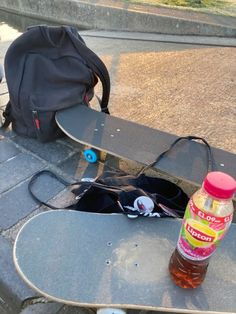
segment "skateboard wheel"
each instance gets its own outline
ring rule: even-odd
[[[88,161],[89,163],[93,163],[97,162],[98,157],[97,156],[96,152],[95,152],[91,149],[86,149],[83,154],[87,162]]]

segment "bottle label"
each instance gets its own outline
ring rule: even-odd
[[[233,218],[233,214],[223,217],[217,217],[212,214],[204,212],[195,205],[192,199],[190,199],[188,206],[187,206],[183,220],[178,242],[177,247],[181,254],[186,257],[192,260],[203,260],[207,258],[212,255],[218,245],[224,236]]]

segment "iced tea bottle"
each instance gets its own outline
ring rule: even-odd
[[[192,195],[188,203],[182,223],[177,246],[170,259],[169,265],[169,269],[172,280],[179,286],[183,288],[196,288],[201,284],[205,277],[210,257],[215,251],[220,242],[225,235],[232,221],[234,208],[233,207],[232,199],[236,189],[236,182],[234,178],[225,173],[216,171],[208,173],[200,189]]]

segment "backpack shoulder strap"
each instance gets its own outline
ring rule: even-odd
[[[11,124],[12,120],[10,112],[11,110],[10,111],[11,104],[9,100],[4,111],[3,110],[3,114],[2,114],[5,119],[2,125],[1,124],[1,128],[5,129]]]
[[[101,59],[91,50],[86,46],[83,40],[80,36],[77,31],[75,27],[64,26],[64,28],[71,40],[75,47],[78,51],[81,56],[85,59],[89,67],[94,71],[101,81],[103,88],[103,92],[102,99],[100,104],[102,112],[109,113],[108,106],[108,105],[110,93],[110,79],[108,71],[105,65]]]

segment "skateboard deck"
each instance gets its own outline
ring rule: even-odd
[[[168,271],[168,261],[176,245],[181,223],[181,220],[168,218],[164,219],[142,218],[130,219],[121,214],[101,214],[62,210],[44,212],[34,217],[23,226],[18,235],[14,245],[14,263],[19,274],[29,286],[49,299],[67,304],[80,306],[101,308],[108,307],[124,309],[157,310],[166,312],[191,313],[235,313],[236,305],[235,293],[236,289],[236,226],[232,225],[222,244],[211,260],[206,278],[201,287],[192,290],[179,288],[171,281]]]
[[[83,105],[78,105],[65,110],[57,111],[56,118],[57,123],[64,133],[75,141],[79,142],[118,157],[135,161],[144,165],[150,164],[177,139],[177,136],[122,119],[97,111]],[[207,154],[206,149],[202,144],[188,141],[181,141],[173,150],[154,167],[179,179],[199,185],[202,183],[207,170]],[[236,178],[236,155],[219,149],[212,148],[215,164],[215,168],[230,174]]]

